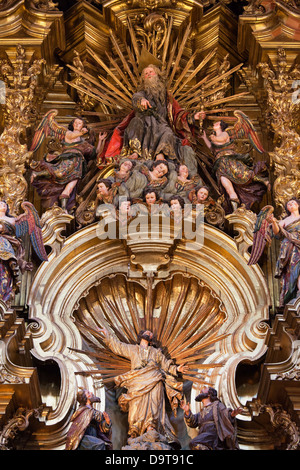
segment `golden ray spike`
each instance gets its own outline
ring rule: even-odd
[[[167,34],[163,49],[162,58],[162,68],[164,68],[167,54],[170,43],[170,38],[173,25],[173,20],[174,22],[173,16],[170,16],[169,18],[167,30]]]
[[[68,84],[79,91],[91,97],[97,101],[108,106],[120,106],[120,102],[117,102],[112,98],[107,95],[102,94],[97,90],[96,89],[94,93],[91,89],[83,88],[82,86],[78,86],[78,85],[71,82],[66,81],[67,85]]]
[[[127,16],[128,29],[130,34],[132,45],[135,52],[136,58],[136,60],[138,60],[140,53],[140,52],[136,38],[133,26],[132,25],[131,20],[129,16]]]
[[[104,96],[104,97],[108,94],[105,92],[110,92],[110,91],[103,87],[100,82],[90,75],[84,72],[78,70],[69,64],[68,67],[83,77],[88,83],[87,83],[82,86],[86,86],[88,88],[92,88],[89,83],[91,83],[97,87],[97,92],[101,97]],[[72,81],[67,83],[74,87],[75,87],[75,83],[74,85]],[[126,97],[126,101],[131,103],[131,102],[128,97]],[[101,81],[104,77],[100,77]],[[112,97],[114,96],[114,95],[111,91]],[[105,91],[104,92],[102,91],[101,93],[101,89]],[[124,96],[126,95],[121,95]],[[99,102],[99,97],[98,100]]]
[[[172,342],[171,341],[172,349],[176,347],[178,343],[182,343],[183,339],[186,338],[187,330],[188,329],[190,336],[198,327],[198,322],[202,315],[204,315],[202,304],[200,308],[196,309],[197,303],[196,301],[193,312],[189,312],[188,318],[189,318],[187,329],[185,326],[187,320],[183,315],[180,322],[180,318],[174,323],[175,327],[173,327]],[[194,317],[196,318],[191,324],[190,321]],[[199,296],[199,303],[201,303],[201,296]],[[177,333],[181,330],[181,333]]]
[[[205,104],[208,108],[211,104],[211,106],[216,106],[220,104],[229,103],[227,102],[233,101],[238,98],[246,96],[250,94],[249,92],[243,92],[241,93],[223,98],[216,100],[210,103],[211,102],[209,102]]]
[[[81,86],[85,87],[86,89],[90,91],[95,90],[96,95],[97,94],[104,99],[111,99],[118,103],[115,99],[115,92],[110,90],[106,88],[102,85],[103,77],[99,77],[100,81],[97,80],[93,77],[83,72],[78,71],[78,75],[79,73],[86,81],[86,83],[82,83]],[[126,95],[122,94],[120,90],[117,91],[123,100],[124,98],[127,103],[131,103],[129,99]],[[75,86],[77,85],[72,82],[66,82],[69,84],[74,87],[77,87]],[[95,85],[98,88],[92,88],[91,84]],[[69,67],[76,71],[73,67],[69,65]],[[120,104],[118,104],[119,108]],[[99,102],[99,97],[98,99]]]
[[[125,287],[126,289],[128,302],[127,302],[130,313],[130,314],[134,327],[135,334],[138,335],[138,334],[140,330],[141,329],[139,324],[137,312],[134,309],[132,304],[131,297],[132,297],[130,293],[128,293],[128,288],[127,283],[125,283]]]
[[[153,307],[153,280],[151,276],[147,276],[147,293],[145,301],[145,310],[146,328],[152,331],[153,327],[152,323],[153,315],[152,317]]]
[[[197,93],[192,97],[188,100],[185,101],[186,105],[190,107],[193,103],[198,102],[204,102],[205,100],[205,98],[207,98],[217,92],[224,89],[226,87],[223,85],[214,89],[210,89],[204,93],[202,89],[202,91]],[[214,103],[214,101],[211,102]]]
[[[109,383],[114,381],[114,377],[117,375],[120,375],[123,373],[119,374],[117,370],[116,373],[113,375],[109,377],[102,377],[102,373],[100,370],[96,369],[97,370],[83,371],[76,371],[75,374],[76,375],[88,376],[93,375],[101,375],[101,382],[105,383],[103,384]]]
[[[116,312],[120,312],[120,318],[122,321],[127,318],[127,315],[125,310],[121,299],[120,298],[120,292],[114,282],[112,286],[112,291],[114,295],[114,300],[116,304]],[[129,324],[129,328],[125,327],[129,339],[134,342],[135,338],[132,333],[133,333],[133,329],[132,328]],[[124,320],[124,324],[126,324],[125,322]]]
[[[111,63],[116,69],[120,76],[126,84],[127,84],[131,91],[132,93],[134,90],[134,89],[128,79],[120,68],[115,59],[112,58],[110,54],[109,55],[107,51],[105,51],[106,55]]]
[[[122,367],[120,363],[118,362],[113,363],[113,362],[108,363],[104,361],[100,361],[102,362],[94,362],[93,365],[101,367],[102,370],[106,370],[108,372],[114,371],[117,367],[118,370],[128,371],[130,367],[130,361],[129,361]],[[199,369],[194,369],[197,370]]]
[[[238,70],[244,65],[241,63],[229,70],[223,74],[218,75],[210,82],[206,85],[205,84],[204,88],[213,86],[221,80],[223,80]]]
[[[140,74],[138,70],[137,63],[136,59],[135,59],[131,50],[129,46],[126,43],[126,48],[128,56],[128,58],[133,68],[134,72],[136,76],[137,82],[138,82],[140,78]]]
[[[87,46],[87,50],[90,56],[104,69],[107,73],[125,92],[130,98],[131,96],[131,95],[128,89],[115,75],[98,55],[94,53],[94,51],[88,47]]]
[[[225,364],[217,363],[208,363],[204,364],[200,363],[195,363],[193,364],[189,364],[189,369],[188,369],[190,374],[191,374],[193,370],[194,372],[199,374],[199,370],[204,369],[208,369],[212,368],[223,367],[224,365]],[[191,366],[194,367],[196,368],[194,369],[192,369]],[[182,361],[181,364],[184,364],[184,361]]]
[[[183,51],[191,31],[191,24],[190,22],[188,26],[186,29],[177,54],[173,68],[170,76],[168,80],[169,87],[170,86],[172,82],[179,65],[180,61],[182,57]]]
[[[168,283],[168,289],[165,296],[163,296],[163,301],[161,307],[162,307],[161,310],[159,319],[159,323],[158,328],[156,334],[157,338],[160,338],[162,333],[163,328],[165,324],[167,318],[169,305],[170,301],[170,288]],[[165,285],[164,283],[164,287],[165,289]]]
[[[176,334],[176,336],[172,341],[172,346],[176,345],[180,342],[182,341],[182,337],[184,337],[186,329],[186,325],[188,325],[189,330],[191,329],[190,320],[192,318],[197,315],[198,310],[199,310],[198,306],[201,301],[200,295],[196,302],[194,302],[194,306],[193,311],[189,312],[188,316],[182,315],[182,317],[178,319],[173,331],[173,338]],[[178,334],[179,330],[180,331],[182,332]]]
[[[202,343],[201,342],[208,332],[213,331],[211,330],[213,329],[209,328],[203,332],[196,334],[193,335],[187,339],[182,343],[181,343],[180,347],[174,348],[170,348],[170,353],[172,357],[177,355],[178,352],[182,351],[182,354],[189,354],[194,352],[203,348],[207,341],[213,341],[214,339],[217,335],[217,333],[212,334],[207,340]],[[195,344],[194,347],[190,345]],[[186,349],[189,348],[188,350]]]
[[[202,354],[198,354],[195,356],[190,357],[188,356],[181,359],[179,358],[172,357],[175,361],[176,359],[176,364],[187,364],[187,365],[196,363],[198,364],[202,364],[201,363],[197,363],[197,359],[198,360],[207,358],[209,354],[207,353],[200,353]]]
[[[210,316],[210,310],[209,308],[205,309],[205,308],[201,311],[200,312],[201,308],[200,308],[195,316],[195,318],[191,325],[190,323],[188,328],[189,332],[189,335],[192,336],[196,330],[200,328],[201,324],[206,319],[209,314]],[[175,341],[172,342],[172,345],[170,349],[170,353],[178,347],[178,345],[182,345],[186,336],[187,335],[186,330],[182,330],[182,332],[176,337]]]
[[[176,80],[172,88],[171,87],[171,92],[173,95],[178,85],[182,80],[184,76],[187,76],[187,73],[195,58],[197,54],[197,51],[195,51],[186,64],[179,76]]]
[[[189,283],[189,279],[185,280],[186,281],[183,286],[181,284],[181,290],[179,295],[174,306],[173,310],[167,325],[162,334],[161,338],[158,339],[163,343],[166,347],[171,340],[170,337],[170,331],[175,323],[175,320],[177,316],[181,313],[181,306],[185,300],[188,289]]]
[[[215,385],[202,379],[200,379],[196,377],[185,374],[183,374],[182,377],[187,380],[190,381],[195,382],[202,385],[212,386],[213,387]]]
[[[92,357],[99,359],[103,358],[103,362],[102,360],[101,363],[102,365],[108,368],[113,368],[117,365],[120,368],[128,369],[128,365],[130,365],[130,360],[117,356],[110,356],[111,357],[109,362],[106,362],[109,356],[105,354],[106,349],[103,349],[104,353],[101,355],[95,352],[91,351],[87,351],[74,348],[67,348],[72,351]],[[96,364],[98,363],[93,363]]]
[[[179,100],[181,104],[185,104],[185,100],[188,100],[192,94],[206,82],[211,78],[209,77],[211,76],[207,75],[191,88],[188,89],[188,90],[178,97],[178,101]],[[177,96],[177,92],[175,92],[174,96]]]
[[[108,305],[121,326],[126,333],[127,334],[127,338],[131,338],[131,332],[130,327],[128,327],[126,323],[122,317],[121,312],[119,315],[118,310],[112,304],[105,296],[103,296],[104,302],[105,300],[106,305]],[[118,326],[112,323],[114,322],[111,322],[110,325],[112,328],[116,329],[117,327]],[[125,343],[126,341],[124,335],[122,335],[124,339]]]
[[[112,41],[115,47],[124,67],[133,83],[135,88],[136,88],[138,84],[135,77],[134,77],[130,68],[121,50],[117,41],[117,39],[113,31],[111,29],[110,31],[110,35],[112,39]]]
[[[177,37],[171,49],[171,51],[169,57],[169,58],[166,69],[166,76],[169,76],[170,71],[172,64],[173,59],[174,57],[178,42],[178,38]],[[169,83],[168,86],[169,88]]]
[[[200,70],[204,68],[204,67],[212,58],[216,53],[216,49],[214,49],[203,59],[189,76],[181,83],[180,87],[176,90],[174,90],[174,95],[175,93],[176,97],[179,92],[198,74]],[[205,83],[205,77],[201,82]],[[198,84],[197,87],[199,86]]]
[[[224,335],[217,336],[213,336],[208,340],[199,345],[196,346],[185,351],[180,352],[176,353],[172,353],[172,358],[173,358],[179,361],[183,360],[184,361],[190,361],[198,359],[203,357],[203,353],[198,354],[200,355],[195,354],[196,352],[208,347],[217,342],[222,340],[228,336],[230,336],[228,334],[224,334]]]
[[[129,98],[120,90],[113,84],[108,80],[103,77],[99,77],[106,86],[116,94],[129,105],[131,105],[131,98]]]
[[[211,111],[215,111],[208,108],[211,106],[220,105],[226,102],[230,101],[234,101],[234,99],[249,94],[248,92],[242,92],[242,93],[226,97],[222,97],[218,99],[210,101],[208,100],[204,100],[205,112],[209,115]],[[184,106],[189,109],[189,111],[195,110],[199,109],[199,105],[197,106],[191,106],[193,103],[199,101],[199,97],[194,98],[193,96],[191,99],[184,102]],[[221,109],[217,112],[226,112]]]

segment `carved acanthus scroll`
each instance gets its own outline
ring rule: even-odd
[[[257,65],[261,75],[265,80],[265,88],[267,96],[267,109],[266,113],[269,119],[274,135],[273,141],[275,146],[274,151],[270,153],[270,157],[271,163],[274,168],[274,174],[276,178],[273,188],[275,200],[279,207],[283,208],[286,201],[293,196],[299,196],[300,190],[300,136],[298,131],[299,127],[300,104],[295,97],[295,84],[300,81],[300,70],[299,65],[289,67],[287,63],[286,53],[283,48],[279,48],[277,52],[277,66],[273,68],[267,63],[261,63]]]

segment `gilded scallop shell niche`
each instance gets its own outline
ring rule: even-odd
[[[76,394],[80,387],[88,388],[101,398],[100,408],[108,410],[114,422],[114,447],[121,448],[126,442],[126,414],[117,407],[120,391],[114,382],[114,377],[130,370],[130,361],[107,350],[98,329],[104,327],[122,341],[134,344],[141,329],[152,329],[158,347],[177,364],[189,364],[189,371],[182,377],[184,394],[196,411],[197,405],[194,399],[202,383],[209,383],[218,390],[218,395],[228,407],[242,406],[235,382],[236,369],[240,363],[255,363],[265,354],[269,300],[267,287],[260,268],[246,265],[249,258],[247,228],[250,223],[246,213],[231,222],[239,235],[234,239],[212,226],[205,224],[203,242],[187,249],[186,240],[156,236],[155,229],[152,238],[141,236],[135,239],[109,239],[100,236],[98,223],[90,225],[67,237],[63,236],[72,218],[57,207],[44,216],[44,242],[52,249],[47,263],[43,263],[35,275],[29,297],[29,306],[33,344],[32,353],[37,360],[42,362],[53,361],[59,369],[61,379],[59,396],[45,424],[47,432],[37,438],[46,444],[53,432],[52,448],[63,448],[71,414],[76,406]],[[183,446],[188,439],[179,407],[177,415],[167,408]],[[250,419],[246,407],[242,419]]]

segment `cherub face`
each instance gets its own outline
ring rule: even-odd
[[[213,128],[215,131],[220,129],[221,127],[221,121],[218,121],[213,124]]]
[[[170,202],[170,206],[173,211],[179,211],[181,208],[180,202],[176,199],[175,200],[171,200]]]
[[[101,195],[108,195],[109,190],[103,182],[102,182],[97,185],[97,193]]]
[[[76,118],[73,123],[74,132],[75,131],[81,131],[83,127],[84,124],[82,120],[78,118]]]
[[[130,201],[122,201],[120,205],[120,209],[119,207],[120,212],[124,213],[128,213],[130,209],[131,205]]]
[[[186,165],[180,165],[179,170],[179,175],[187,178],[189,174],[189,171]]]
[[[168,171],[168,170],[165,164],[162,163],[153,168],[153,172],[157,177],[161,177],[165,175]]]
[[[6,212],[8,208],[7,204],[3,201],[0,201],[0,211],[6,213]]]
[[[156,194],[153,192],[146,194],[145,199],[147,204],[150,205],[156,203]]]
[[[199,202],[203,202],[204,201],[208,198],[208,194],[209,194],[206,188],[200,188],[197,193],[197,199]]]
[[[123,162],[120,166],[120,170],[122,170],[126,172],[129,172],[132,168],[133,165],[131,161],[127,160]]]
[[[299,207],[297,201],[295,200],[291,200],[287,202],[286,207],[287,208],[289,212],[294,212],[292,211],[298,210],[299,212]]]

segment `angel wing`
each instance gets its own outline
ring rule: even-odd
[[[67,131],[67,129],[63,126],[58,124],[55,120],[56,115],[59,114],[57,110],[52,109],[45,114],[38,126],[35,132],[31,146],[30,151],[34,152],[38,150],[45,138],[49,136],[53,136],[60,140],[63,140]]]
[[[232,127],[228,127],[226,130],[232,140],[240,138],[245,138],[249,140],[256,151],[260,153],[264,153],[264,149],[259,139],[256,131],[253,124],[247,116],[242,112],[238,110],[234,110],[234,114],[237,119],[235,123]]]
[[[274,212],[274,206],[268,205],[262,208],[257,217],[257,218],[254,230],[253,244],[250,258],[247,265],[252,265],[257,263],[260,258],[267,243],[271,243],[271,238],[269,232],[269,224],[268,219],[270,215]]]
[[[26,235],[28,232],[30,239],[31,243],[35,252],[41,261],[48,261],[48,257],[45,249],[42,237],[42,228],[39,216],[34,206],[30,202],[26,201],[21,204],[22,208],[25,212],[16,218],[16,236],[19,237]]]

